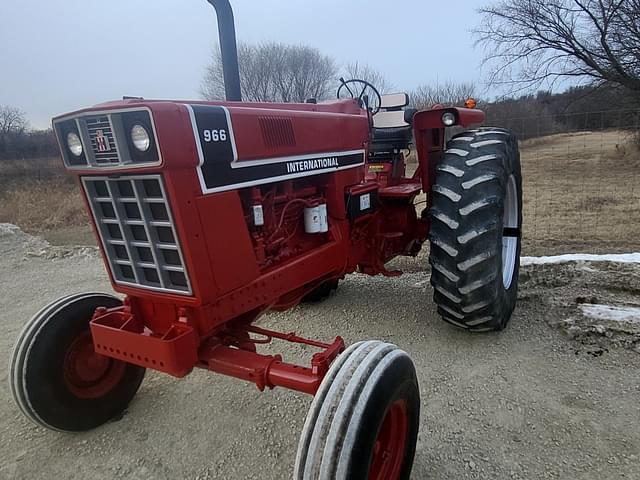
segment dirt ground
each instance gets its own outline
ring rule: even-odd
[[[424,260],[403,261],[410,273],[395,279],[349,275],[334,296],[322,303],[264,317],[264,324],[286,331],[295,330],[308,336],[329,339],[340,333],[350,342],[371,337],[396,343],[409,352],[417,365],[422,398],[421,429],[412,478],[417,480],[482,479],[640,479],[640,387],[638,383],[640,331],[603,329],[581,316],[580,302],[640,306],[640,265],[603,263],[524,266],[518,306],[509,329],[499,334],[473,335],[453,329],[436,318]],[[7,226],[0,230],[0,320],[6,333],[0,339],[0,430],[0,478],[15,479],[255,479],[272,480],[290,478],[299,433],[311,398],[281,389],[260,394],[251,384],[199,371],[179,380],[149,371],[139,393],[123,417],[90,432],[64,435],[37,427],[22,417],[10,396],[6,370],[12,345],[23,323],[46,303],[70,292],[93,290],[111,291],[101,261],[91,248],[50,247],[40,240]],[[278,344],[286,359],[300,358],[305,349]]]

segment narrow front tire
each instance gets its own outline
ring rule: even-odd
[[[117,297],[98,293],[82,293],[61,298],[42,309],[25,325],[17,340],[12,354],[9,371],[12,396],[23,414],[36,424],[58,431],[80,431],[92,429],[104,423],[121,413],[127,406],[136,393],[144,377],[146,369],[94,353],[89,324],[96,307],[116,307],[123,304]]]
[[[322,383],[309,410],[298,447],[294,476],[295,480],[391,480],[408,479],[411,472],[418,434],[420,406],[419,392],[414,365],[407,354],[394,345],[376,341],[369,341],[356,344],[347,349],[334,363]]]

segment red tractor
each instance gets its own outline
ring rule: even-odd
[[[416,256],[428,239],[430,244],[431,281],[439,314],[450,324],[476,332],[504,329],[515,306],[521,229],[521,178],[517,140],[506,130],[482,127],[457,134],[445,145],[447,127],[481,124],[485,114],[472,108],[407,109],[407,94],[380,95],[374,86],[360,80],[342,81],[336,101],[296,104],[242,103],[232,9],[228,0],[208,0],[217,10],[227,101],[151,101],[135,97],[107,103],[54,118],[53,123],[66,169],[77,177],[113,288],[125,298],[99,293],[83,293],[64,297],[45,307],[26,324],[15,345],[10,367],[12,394],[23,413],[39,425],[64,432],[95,428],[124,410],[140,386],[147,367],[182,378],[196,367],[254,382],[260,390],[279,386],[315,395],[299,442],[294,477],[298,479],[406,479],[411,472],[419,424],[420,398],[414,365],[408,355],[395,345],[369,340],[346,347],[340,336],[330,343],[260,328],[254,323],[268,310],[287,310],[302,301],[325,298],[348,273],[400,275],[384,266],[396,256]],[[279,355],[260,354],[257,347],[276,339],[316,347],[307,367],[288,363]],[[418,169],[408,175],[404,153],[414,143]]]

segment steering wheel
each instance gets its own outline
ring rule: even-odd
[[[340,78],[341,85],[338,89],[337,94],[337,99],[344,99],[349,98],[358,99],[361,106],[365,106],[370,110],[371,115],[375,115],[380,110],[381,102],[381,96],[377,89],[370,83],[364,80],[358,79],[352,79],[345,81],[344,78]]]

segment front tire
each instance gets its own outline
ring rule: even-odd
[[[452,138],[441,162],[437,165],[432,197],[430,243],[431,283],[434,289],[434,300],[438,307],[438,312],[445,321],[458,327],[474,331],[492,331],[504,329],[510,319],[516,303],[521,245],[522,213],[522,179],[517,138],[507,130],[496,128],[483,128],[462,133]]]
[[[131,364],[99,355],[94,352],[89,324],[96,307],[117,307],[122,303],[117,297],[99,293],[82,293],[61,298],[42,309],[25,325],[16,342],[11,358],[9,376],[13,398],[23,413],[36,424],[58,431],[80,431],[92,429],[106,422],[123,411],[136,393],[144,377],[145,369]]]
[[[420,405],[419,392],[414,365],[407,354],[394,345],[376,341],[370,341],[354,344],[336,359],[324,379],[311,405],[300,439],[296,460],[294,476],[295,480],[396,480],[409,478],[413,462],[418,434]]]

